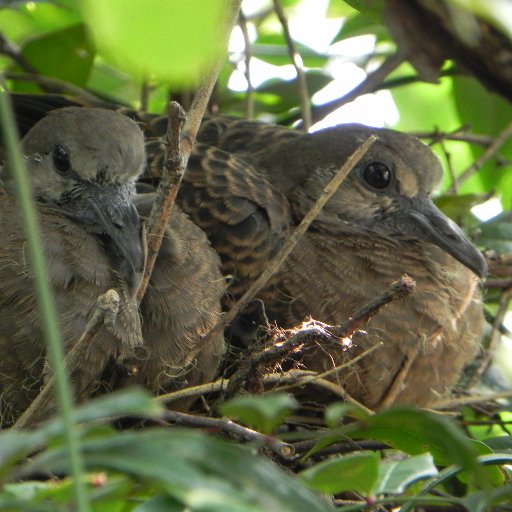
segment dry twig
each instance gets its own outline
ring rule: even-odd
[[[289,29],[288,21],[285,13],[279,0],[273,0],[274,9],[283,29],[283,31],[291,61],[297,74],[299,98],[300,99],[302,120],[301,126],[304,131],[308,131],[312,124],[310,98],[302,58],[297,50]]]
[[[295,452],[293,445],[284,442],[271,436],[263,434],[234,422],[228,419],[212,418],[194,415],[173,411],[167,411],[164,416],[165,419],[176,424],[192,427],[218,430],[241,438],[247,441],[252,441],[260,444],[285,459],[291,458]]]

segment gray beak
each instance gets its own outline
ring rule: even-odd
[[[66,215],[76,219],[87,225],[90,232],[97,233],[102,241],[114,267],[132,290],[138,285],[139,276],[143,268],[143,255],[140,231],[140,222],[138,213],[132,201],[129,187],[115,185],[103,186],[87,183],[81,187],[80,197],[67,204]]]
[[[487,267],[485,259],[481,253],[464,234],[460,227],[442,213],[433,203],[428,197],[425,197],[412,200],[404,200],[402,205],[401,214],[407,216],[412,222],[414,233],[417,237],[436,245],[444,250],[472,271],[481,278],[485,277],[487,273]]]

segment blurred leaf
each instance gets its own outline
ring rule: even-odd
[[[362,453],[329,459],[314,465],[314,466],[303,471],[299,474],[302,480],[310,487],[318,491],[336,494],[347,491],[354,491],[366,495],[370,493],[377,481],[379,473],[379,458],[378,454],[372,453]]]
[[[504,436],[495,437],[487,439],[483,442],[493,450],[493,452],[512,453],[512,437],[508,435],[502,435]]]
[[[243,396],[235,398],[221,405],[220,410],[222,414],[251,426],[257,430],[264,433],[270,433],[283,422],[298,405],[295,399],[291,395],[283,394],[272,394],[265,396]]]
[[[479,229],[479,234],[476,239],[476,243],[480,246],[493,250],[499,253],[512,253],[512,217],[511,212],[505,212],[488,221],[480,224]]]
[[[377,20],[373,17],[369,15],[361,13],[357,13],[346,20],[343,24],[340,30],[334,40],[336,42],[348,39],[349,38],[369,34],[378,34],[382,35],[387,32],[384,26]]]
[[[94,58],[94,49],[90,44],[83,25],[79,24],[68,28],[51,32],[29,42],[23,47],[23,56],[43,75],[50,76],[80,86],[85,86]]]
[[[431,452],[437,464],[445,465],[456,464],[472,474],[481,473],[476,460],[477,452],[472,442],[456,423],[441,415],[422,410],[405,407],[394,407],[368,417],[366,421],[355,424],[352,431],[348,430],[347,433],[350,437],[358,439],[365,438],[372,438],[383,442],[412,455]]]
[[[472,126],[472,130],[477,133],[484,133],[496,137],[512,120],[512,105],[499,96],[488,91],[476,80],[470,77],[457,76],[453,78],[453,98],[461,119],[464,124],[468,123]],[[490,160],[471,178],[460,187],[461,192],[468,192],[477,191],[478,183],[485,191],[496,190],[502,197],[502,202],[505,209],[512,209],[512,173],[503,168],[499,168],[494,160]],[[502,146],[499,153],[508,159],[512,161],[512,139]],[[474,159],[478,158],[483,151],[481,147],[472,146]]]
[[[354,404],[347,402],[335,402],[327,406],[324,415],[325,422],[329,428],[334,428],[339,426],[344,417],[348,415],[354,418],[363,419],[367,418],[368,413]]]
[[[142,504],[134,508],[132,512],[181,512],[185,509],[182,504],[170,497],[158,495],[148,500]]]
[[[506,486],[484,491],[479,491],[468,495],[461,500],[466,509],[472,512],[483,512],[487,510],[498,510],[492,507],[501,503],[510,505],[512,501],[512,485],[506,485]]]
[[[199,432],[165,428],[154,428],[136,432],[124,431],[101,437],[95,436],[82,438],[82,447],[86,469],[95,471],[122,472],[141,484],[172,497],[187,506],[192,510],[260,512],[271,510],[279,510],[285,512],[316,512],[333,510],[329,505],[294,479],[268,461],[238,446],[209,437]],[[21,469],[19,474],[27,476],[39,471],[65,473],[68,469],[68,460],[62,448],[54,448],[37,455]]]
[[[380,21],[381,19],[382,12],[384,8],[385,2],[384,0],[375,0],[371,1],[363,0],[345,0],[346,3],[358,11],[369,15]]]
[[[438,473],[437,469],[430,454],[426,453],[421,455],[415,456],[399,461],[388,461],[382,462],[379,466],[379,471],[378,480],[375,486],[372,490],[372,494],[378,495],[381,494],[396,494],[404,492],[406,488],[416,481],[434,476]]]
[[[459,224],[464,224],[464,220],[471,214],[471,208],[482,203],[488,199],[488,195],[476,194],[453,195],[445,194],[435,199],[435,204],[450,218]]]
[[[226,13],[229,8],[227,1],[193,0],[146,0],[142,3],[138,0],[83,0],[81,3],[85,19],[96,43],[99,52],[107,60],[130,72],[138,79],[166,80],[181,85],[196,83],[209,66],[223,51],[226,38]]]

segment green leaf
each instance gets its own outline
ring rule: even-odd
[[[77,24],[67,28],[51,32],[30,41],[23,48],[23,55],[41,74],[52,77],[81,86],[86,85],[95,54],[94,50],[86,34],[84,25]]]
[[[380,464],[379,469],[378,481],[372,490],[372,494],[396,494],[404,492],[407,487],[418,480],[429,478],[438,474],[438,471],[430,454],[426,453],[424,454],[415,456],[399,461],[385,461]]]
[[[335,402],[327,406],[324,415],[325,422],[329,428],[333,428],[338,427],[345,416],[350,416],[354,418],[363,419],[368,418],[368,413],[354,404],[347,402]]]
[[[138,79],[163,80],[182,85],[196,83],[213,61],[218,58],[223,50],[227,35],[226,14],[229,10],[228,3],[224,1],[198,0],[143,0],[82,0],[82,4],[84,18],[93,37],[99,52],[108,61],[129,72]]]
[[[463,124],[471,124],[473,132],[496,136],[509,124],[512,117],[512,105],[498,95],[490,92],[486,89],[474,78],[458,76],[453,78],[453,98]],[[471,178],[464,183],[459,190],[464,193],[478,191],[479,187],[485,191],[495,190],[502,196],[502,203],[505,209],[512,209],[512,174],[497,165],[495,160],[491,159]],[[499,154],[510,160],[512,159],[512,140],[509,139],[500,149]],[[482,147],[471,146],[475,160],[483,151]]]
[[[512,253],[512,216],[511,212],[505,212],[488,221],[480,224],[479,229],[479,234],[476,240],[477,244],[500,253]]]
[[[444,465],[457,464],[472,474],[480,472],[476,459],[477,451],[471,440],[467,438],[458,425],[442,415],[403,406],[388,409],[368,417],[366,421],[354,425],[353,430],[346,433],[351,437],[356,439],[367,438],[372,438],[383,442],[412,455],[431,452],[437,464]]]
[[[257,430],[264,433],[270,433],[288,417],[291,412],[297,408],[297,401],[290,395],[276,393],[268,396],[244,396],[235,398],[221,405],[220,409],[221,413],[231,418],[239,420],[243,423],[251,426]]]
[[[120,473],[127,475],[144,488],[152,490],[152,494],[167,495],[187,506],[192,510],[259,512],[270,510],[278,510],[286,512],[323,512],[333,510],[316,495],[270,462],[246,449],[207,436],[199,432],[172,428],[154,428],[135,432],[128,431],[82,437],[81,444],[86,470]],[[64,475],[68,470],[68,459],[62,447],[55,447],[39,454],[21,468],[18,474],[22,479],[40,471],[52,471]]]
[[[347,491],[355,491],[365,495],[369,494],[376,483],[379,475],[379,456],[374,453],[360,453],[327,460],[319,463],[301,472],[300,476],[303,482],[313,489],[322,492],[326,492],[335,494]]]

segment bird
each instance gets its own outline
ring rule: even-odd
[[[144,251],[141,235],[141,224],[149,215],[155,194],[136,194],[135,183],[145,166],[146,158],[143,133],[135,122],[122,114],[101,108],[86,109],[72,106],[53,110],[38,120],[22,139],[22,149],[29,176],[48,273],[64,347],[68,352],[83,333],[98,297],[111,288],[120,295],[119,312],[113,325],[102,327],[90,343],[80,367],[72,369],[73,390],[78,401],[84,400],[105,387],[138,384],[158,393],[211,380],[219,365],[225,348],[224,336],[205,337],[220,317],[225,284],[218,255],[211,247],[204,233],[178,208],[173,209],[149,285],[140,306],[135,299],[144,266]],[[0,363],[0,421],[4,427],[12,424],[38,394],[48,376],[48,362],[33,282],[33,272],[27,259],[24,229],[18,212],[15,183],[9,164],[5,163],[0,174],[0,346],[3,354]]]
[[[463,369],[477,354],[484,324],[480,281],[486,273],[485,259],[460,228],[435,206],[431,198],[442,177],[441,164],[430,148],[412,136],[395,131],[354,124],[341,125],[306,134],[281,127],[216,117],[204,121],[180,193],[180,203],[193,221],[204,229],[223,262],[223,273],[232,276],[229,303],[236,301],[266,267],[348,157],[372,134],[378,139],[321,211],[278,272],[258,296],[264,303],[268,318],[280,327],[294,327],[309,317],[331,325],[338,325],[386,289],[405,272],[416,281],[416,291],[405,300],[392,302],[370,320],[363,330],[353,335],[350,358],[377,345],[381,346],[356,363],[336,373],[334,378],[348,394],[368,407],[377,409],[395,403],[429,406],[446,396],[457,381]],[[344,350],[321,347],[304,354],[305,368],[323,372],[348,361]],[[400,372],[407,365],[411,366],[405,377]]]
[[[219,115],[207,115],[201,125],[178,196],[179,205],[205,233],[221,259],[222,272],[230,281],[223,299],[223,309],[229,309],[265,269],[350,154],[372,135],[378,138],[309,227],[276,274],[258,294],[270,322],[288,329],[311,317],[326,324],[339,325],[405,273],[416,281],[416,291],[405,300],[392,302],[371,318],[363,330],[353,334],[351,356],[379,347],[361,359],[335,373],[333,378],[347,394],[374,410],[395,403],[429,406],[450,393],[464,368],[477,354],[484,325],[481,284],[486,272],[485,259],[460,228],[437,208],[431,198],[442,177],[442,166],[430,148],[412,136],[397,131],[354,124],[344,124],[308,133],[276,125]],[[142,179],[158,181],[163,153],[161,138],[166,126],[163,117],[131,112],[143,125],[149,161]],[[303,363],[307,368],[324,372],[348,361],[345,350],[322,347],[304,353]],[[20,113],[26,108],[21,100]],[[27,109],[30,119],[32,104]]]

